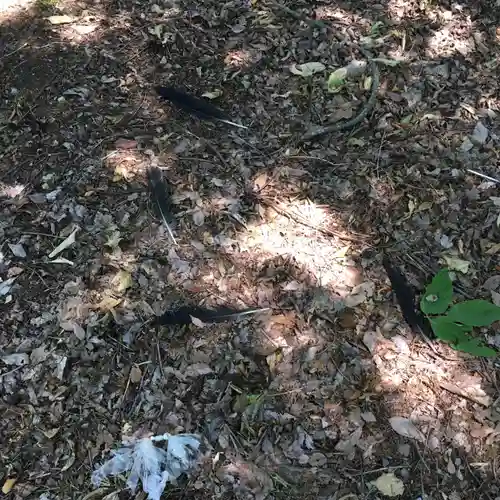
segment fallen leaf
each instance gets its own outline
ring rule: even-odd
[[[17,480],[16,478],[10,478],[6,479],[2,487],[2,494],[7,495],[12,489],[15,484],[16,484]]]
[[[330,74],[327,83],[327,88],[329,92],[335,92],[344,84],[347,77],[348,72],[347,68],[343,67],[345,68],[340,68],[336,70]]]
[[[105,296],[99,303],[92,307],[93,309],[97,309],[102,311],[104,312],[108,312],[115,308],[115,307],[119,305],[122,300],[123,299],[114,298],[110,296]]]
[[[464,274],[466,274],[469,270],[470,262],[463,260],[450,256],[444,256],[444,260],[445,260],[449,269],[452,270],[458,271]]]
[[[31,364],[37,364],[44,361],[48,357],[49,353],[49,352],[46,351],[44,346],[43,345],[39,347],[34,349],[33,349],[30,355],[30,360]]]
[[[481,145],[485,143],[488,137],[489,133],[488,129],[485,127],[481,121],[478,121],[470,138],[470,139],[472,143],[477,145]]]
[[[208,365],[204,363],[196,363],[186,367],[183,374],[187,377],[192,377],[208,375],[208,374],[212,373],[212,370],[209,365]]]
[[[372,296],[374,291],[374,282],[368,281],[355,286],[352,290],[351,294],[344,299],[345,305],[348,307],[355,307],[363,303],[368,298]]]
[[[411,421],[407,418],[397,416],[389,419],[389,421],[394,431],[398,433],[399,435],[410,438],[415,439],[421,442],[425,442],[425,437],[415,426]]]
[[[48,256],[51,259],[75,243],[76,239],[75,238],[77,232],[78,232],[79,228],[78,227],[73,230],[73,231],[68,237],[51,252]]]
[[[361,417],[365,422],[369,423],[373,423],[377,421],[376,417],[375,416],[372,412],[363,412],[365,413],[361,413]]]
[[[1,282],[0,283],[0,297],[7,295],[9,293],[16,278],[17,277],[13,277]]]
[[[120,270],[115,276],[112,281],[116,291],[120,293],[123,292],[132,286],[133,283],[131,274],[125,270]]]
[[[379,333],[375,331],[366,331],[364,334],[363,338],[363,342],[364,344],[372,354],[375,352],[376,348],[379,343],[381,339],[383,339]]]
[[[12,354],[11,354],[0,357],[0,360],[4,362],[5,364],[10,365],[20,366],[27,365],[29,362],[29,357],[27,354],[23,353],[14,353]]]
[[[130,371],[130,382],[134,384],[139,384],[142,378],[142,372],[139,366],[135,365],[133,365]]]
[[[495,290],[499,288],[500,286],[500,275],[494,275],[487,279],[483,285],[483,288],[487,290]]]
[[[198,210],[193,213],[193,221],[196,226],[200,226],[203,225],[204,221],[204,215],[203,211],[199,210]]]
[[[76,19],[73,17],[71,17],[67,15],[53,15],[55,16],[50,16],[46,18],[52,25],[67,24],[72,22]]]
[[[43,433],[48,439],[52,439],[56,436],[59,431],[60,428],[58,427],[54,428],[53,428],[46,431],[43,431]]]
[[[26,258],[27,255],[25,250],[22,244],[11,244],[9,243],[8,245],[13,255],[19,258]]]
[[[374,480],[372,483],[378,490],[382,494],[389,497],[394,497],[402,495],[404,492],[404,486],[403,482],[392,473],[389,473],[379,476],[375,482]]]
[[[325,65],[319,62],[310,62],[296,65],[294,64],[290,66],[290,70],[293,74],[304,77],[309,77],[316,73],[321,72],[325,70]]]
[[[500,243],[496,243],[498,244],[493,244],[486,252],[486,254],[491,255],[493,255],[500,252]]]

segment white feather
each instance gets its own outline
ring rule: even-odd
[[[173,436],[169,434],[141,439],[129,445],[112,452],[114,456],[92,474],[92,481],[95,486],[99,486],[102,480],[106,477],[128,472],[127,486],[134,492],[141,480],[143,491],[147,493],[149,500],[159,500],[165,488],[167,482],[171,482],[187,471],[193,466],[196,453],[200,446],[200,439],[193,435],[181,435]],[[168,440],[167,450],[155,446],[153,441],[163,441]]]

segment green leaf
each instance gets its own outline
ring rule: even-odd
[[[472,328],[465,325],[460,325],[451,321],[447,316],[437,316],[439,317],[429,318],[433,331],[440,340],[454,344],[465,341],[470,338],[467,334]]]
[[[331,73],[328,79],[327,84],[327,88],[329,92],[335,92],[344,84],[348,74],[348,70],[344,67],[338,69]]]
[[[480,339],[476,338],[471,338],[469,339],[451,346],[456,350],[469,353],[475,356],[491,357],[497,355],[497,352],[493,349],[485,345]]]
[[[442,314],[447,310],[452,300],[453,292],[452,282],[447,269],[443,269],[436,274],[432,281],[427,287],[421,299],[420,304],[421,309],[424,314]],[[452,320],[455,321],[461,321],[457,320]]]
[[[488,301],[478,299],[476,300],[470,300],[453,305],[446,316],[452,321],[461,323],[465,325],[476,326],[488,326],[494,322],[500,320],[500,307]]]

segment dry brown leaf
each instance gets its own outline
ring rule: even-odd
[[[392,427],[396,432],[402,436],[418,440],[420,442],[425,442],[425,437],[408,418],[397,416],[389,418],[389,421]]]

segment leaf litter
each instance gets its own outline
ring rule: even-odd
[[[379,20],[380,4],[296,9],[333,24],[339,36],[335,51],[319,25],[314,27],[266,2],[220,4],[208,1],[191,9],[121,2],[112,13],[97,4],[72,4],[62,1],[40,17],[28,11],[8,18],[0,14],[6,50],[1,56],[3,108],[0,112],[0,241],[0,295],[3,323],[0,333],[0,390],[3,493],[20,498],[67,498],[92,495],[91,473],[129,432],[201,434],[204,448],[196,466],[166,489],[172,498],[281,498],[362,498],[374,487],[383,495],[499,497],[495,467],[499,444],[496,362],[464,358],[440,345],[433,349],[406,328],[396,305],[392,304],[376,246],[387,248],[418,290],[437,272],[439,259],[457,272],[456,286],[464,293],[483,299],[497,291],[498,216],[496,182],[498,44],[489,43],[481,24],[496,28],[482,2],[449,12],[441,4],[392,2]],[[349,42],[363,43],[379,66],[382,75],[374,111],[348,135],[336,134],[304,147],[295,141],[304,124],[348,120],[362,104],[372,83],[360,62],[362,81],[327,76],[357,63]],[[174,84],[215,101],[251,130],[234,132],[202,123],[156,100],[150,86],[159,75],[170,74]],[[241,317],[226,323],[208,324],[193,315],[188,326],[153,327],[153,317],[187,306],[206,310],[270,308],[269,314]],[[176,246],[146,192],[147,168],[159,168],[171,184]],[[126,485],[119,476],[94,491],[98,498],[111,498]],[[440,473],[429,472],[428,464],[438,461]],[[494,323],[485,338],[499,337]]]

